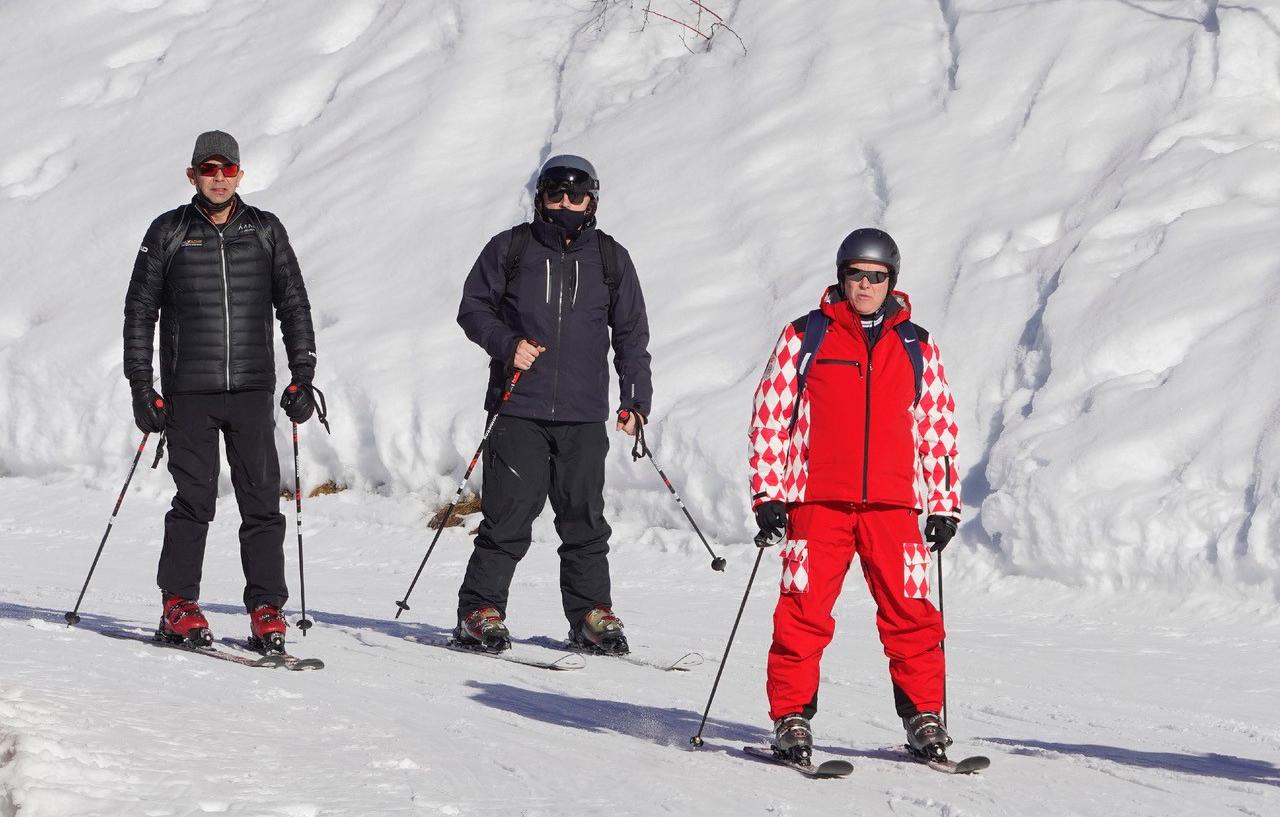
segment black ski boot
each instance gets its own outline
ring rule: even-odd
[[[930,712],[923,712],[903,719],[908,741],[907,748],[912,754],[919,758],[936,761],[946,761],[946,749],[953,742],[945,730],[942,720],[938,714]]]
[[[775,755],[781,759],[810,766],[813,743],[810,721],[801,714],[797,713],[784,716],[774,721],[774,739],[771,747]]]
[[[501,615],[494,607],[476,609],[461,619],[453,634],[454,641],[457,645],[484,652],[499,653],[511,648],[510,636]]]
[[[607,607],[596,607],[587,613],[576,630],[570,630],[569,639],[572,645],[582,650],[595,653],[620,656],[629,654],[629,646],[623,630],[623,622]]]

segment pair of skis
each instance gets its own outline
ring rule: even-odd
[[[322,670],[325,666],[322,660],[314,658],[302,658],[286,653],[261,653],[232,640],[226,639],[219,643],[231,649],[223,649],[216,645],[200,646],[171,642],[155,635],[127,631],[105,630],[101,634],[117,639],[134,641],[162,648],[179,650],[186,653],[195,654],[254,668],[286,669],[292,671]]]
[[[403,637],[410,642],[445,648],[459,652],[473,654],[550,671],[571,671],[586,668],[587,662],[584,655],[605,655],[549,639],[532,639],[532,645],[560,651],[542,658],[516,647],[495,653],[457,643],[454,639],[431,638],[410,635]],[[650,667],[664,671],[688,671],[704,662],[700,653],[686,653],[674,661],[655,660],[633,655],[614,656],[610,655],[603,656],[637,665]]]
[[[750,756],[788,767],[808,777],[818,779],[832,779],[846,777],[855,769],[849,761],[835,759],[822,761],[818,764],[804,764],[776,753],[771,747],[747,746],[742,750]],[[990,760],[983,756],[973,756],[957,761],[932,759],[906,749],[907,757],[941,773],[963,775],[972,774],[990,767]]]

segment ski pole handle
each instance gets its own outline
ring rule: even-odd
[[[753,539],[754,544],[760,549],[780,545],[785,539],[785,532],[781,531],[770,531],[760,530]]]

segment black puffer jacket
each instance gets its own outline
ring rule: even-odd
[[[617,246],[619,285],[614,293],[605,282],[598,232],[587,227],[566,249],[556,227],[535,219],[531,239],[521,255],[518,273],[509,285],[503,268],[513,232],[509,229],[493,237],[481,253],[466,280],[457,320],[468,337],[491,356],[490,379],[484,408],[493,412],[510,373],[515,349],[519,339],[535,339],[548,349],[520,381],[503,413],[524,418],[559,421],[594,422],[608,420],[608,354],[611,344],[620,386],[621,406],[649,415],[652,398],[648,324],[644,300],[632,260],[622,245]]]
[[[284,228],[275,215],[244,204],[237,197],[236,210],[225,225],[214,225],[194,203],[160,215],[148,229],[134,267],[124,310],[124,374],[132,382],[153,380],[153,337],[157,316],[160,322],[160,373],[163,394],[275,389],[273,305],[281,327],[293,379],[310,383],[315,368],[315,341],[308,300],[299,265]],[[176,248],[166,259],[167,248]]]

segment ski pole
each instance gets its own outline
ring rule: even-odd
[[[690,739],[690,744],[696,748],[701,748],[703,744],[702,734],[728,658],[729,653],[745,608],[753,582],[759,567],[765,548],[779,543],[780,540],[772,538],[764,531],[760,531],[753,540],[759,550],[751,573],[732,629],[721,660],[699,727],[697,734]]]
[[[513,374],[504,391],[497,407],[489,421],[480,444],[462,478],[452,501],[447,508],[417,571],[402,600],[396,602],[398,609],[395,618],[399,618],[403,612],[410,609],[408,600],[423,570],[443,531],[447,526],[453,511],[460,500],[468,480],[479,460],[489,437],[501,412],[502,407],[509,399],[524,372],[518,368]],[[530,340],[529,343],[539,346],[535,341]]]
[[[301,606],[302,613],[297,625],[305,636],[312,623],[306,616],[305,589],[305,580],[302,529],[302,511],[300,477],[298,427],[297,422],[292,422],[292,435],[295,471],[295,489],[294,493],[296,510],[296,525],[298,548]],[[296,385],[291,385],[289,389],[296,390]]]
[[[938,588],[938,609],[944,632],[944,636],[940,643],[939,647],[943,657],[944,664],[942,696],[943,700],[943,710],[942,714],[943,730],[947,730],[947,718],[949,711],[947,704],[947,689],[945,659],[945,617],[943,599],[942,551],[938,551],[937,556]]]
[[[637,413],[636,418],[637,425],[635,439],[632,452],[633,462],[645,456],[650,460],[661,479],[670,492],[688,520],[707,551],[712,557],[712,569],[716,571],[724,571],[726,564],[726,560],[716,555],[697,525],[682,499],[665,473],[656,461],[646,443],[643,430],[644,424],[643,417]],[[626,423],[630,416],[630,412],[623,410],[619,415],[622,422]]]
[[[143,437],[137,449],[123,487],[118,497],[92,563],[73,610],[65,613],[64,618],[69,625],[76,625],[81,621],[78,611],[115,520],[150,435],[149,431],[144,433]],[[164,409],[164,399],[157,398],[154,405],[158,409]]]
[[[297,533],[301,603],[301,617],[296,624],[305,636],[313,623],[306,615],[304,562],[302,528],[302,511],[300,477],[300,463],[298,429],[298,422],[292,422],[292,436],[295,471],[295,481],[296,529]],[[322,391],[312,386],[307,386],[313,395],[318,395],[316,406],[317,419],[322,423],[327,433],[331,433],[327,419],[327,408]],[[288,393],[296,393],[299,389],[298,384],[294,383],[287,388]]]

